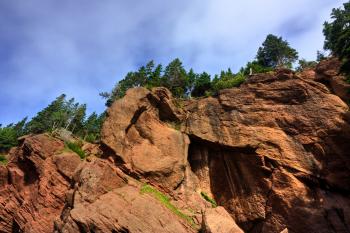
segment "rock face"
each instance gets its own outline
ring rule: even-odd
[[[219,207],[215,208],[207,209],[204,214],[203,221],[203,231],[207,233],[244,233],[236,224],[233,220],[232,218],[226,210],[222,207]]]
[[[75,168],[80,163],[80,159],[76,160],[67,154],[60,155],[65,147],[62,142],[47,135],[43,134],[25,138],[21,144],[16,150],[12,150],[12,157],[7,167],[1,167],[0,209],[0,232],[53,232],[54,228],[54,219],[59,216],[65,204],[65,197],[70,185],[70,175]]]
[[[153,93],[144,88],[137,88],[129,90],[124,98],[115,102],[108,111],[108,117],[103,125],[102,136],[102,142],[111,149],[125,166],[126,170],[137,175],[137,176],[147,178],[149,181],[166,189],[171,190],[177,187],[184,180],[184,173],[187,163],[187,155],[189,140],[187,135],[169,126],[170,121],[176,122],[180,120],[178,116],[180,113],[169,99],[171,95],[169,91],[163,88],[159,88]]]
[[[329,86],[332,91],[341,98],[345,101],[349,101],[350,99],[350,84],[346,81],[346,77],[340,73],[341,62],[336,58],[332,58],[330,59],[324,60],[320,62],[316,68],[316,77],[315,75],[316,80],[324,83]]]
[[[331,94],[324,85],[295,76],[292,72],[283,71],[274,75],[254,75],[240,88],[220,91],[218,98],[209,98],[191,102],[184,108],[189,112],[185,129],[191,140],[189,158],[192,169],[201,181],[201,189],[211,191],[217,202],[228,210],[239,225],[247,232],[279,232],[286,228],[293,232],[331,232],[335,229],[347,229],[350,219],[348,194],[350,190],[349,170],[350,132],[349,123],[343,118],[349,107],[336,96]],[[336,209],[341,215],[328,218]]]
[[[47,135],[30,136],[23,139],[20,146],[11,152],[11,162],[5,167],[0,165],[0,232],[170,232],[248,232],[252,233],[309,232],[350,232],[350,116],[348,106],[326,86],[325,78],[319,78],[322,72],[330,77],[339,74],[329,71],[330,67],[296,74],[288,70],[279,70],[273,73],[254,75],[238,88],[223,90],[213,97],[176,101],[164,87],[151,90],[139,88],[129,90],[124,98],[117,100],[108,111],[107,118],[103,126],[101,145],[85,144],[83,149],[91,156],[83,162],[72,152],[66,151],[62,141]]]

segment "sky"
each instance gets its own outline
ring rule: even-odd
[[[104,91],[110,91],[117,82],[123,78],[128,71],[132,71],[151,60],[165,65],[175,58],[180,58],[187,69],[192,68],[197,72],[205,71],[214,74],[230,67],[233,71],[237,71],[249,61],[253,60],[259,47],[269,33],[284,37],[299,53],[299,57],[309,60],[316,60],[316,50],[322,50],[324,38],[322,34],[323,21],[329,20],[332,7],[341,7],[345,0],[180,0],[173,1],[155,0],[102,0],[0,0],[0,124],[5,125],[12,122],[17,122],[26,116],[30,118],[64,92],[68,97],[74,97],[78,102],[87,104],[89,114],[93,111],[101,112],[105,110],[104,101],[98,94]]]

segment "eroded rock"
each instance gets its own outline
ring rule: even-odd
[[[31,136],[24,138],[22,143],[17,149],[12,151],[11,159],[6,169],[2,168],[3,181],[7,175],[8,182],[3,182],[0,191],[0,232],[36,232],[40,233],[53,232],[54,228],[54,219],[59,216],[65,204],[65,197],[70,185],[69,175],[63,177],[59,172],[53,159],[53,157],[61,153],[64,147],[62,141],[53,138],[46,134]],[[73,159],[69,158],[70,168],[60,167],[66,171],[74,170],[74,166],[77,166]]]

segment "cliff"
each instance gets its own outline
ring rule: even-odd
[[[20,146],[11,150],[11,159],[8,165],[0,167],[0,232],[191,232],[299,232],[350,232],[350,226],[350,118],[348,106],[335,94],[334,87],[326,87],[333,82],[321,80],[338,80],[322,62],[316,70],[296,74],[288,70],[281,70],[270,73],[253,75],[239,88],[222,90],[216,97],[182,100],[172,98],[171,94],[166,88],[156,88],[150,91],[144,88],[129,89],[124,98],[117,100],[108,110],[107,118],[103,125],[101,145],[88,145],[84,147],[91,155],[83,161],[74,153],[65,149],[63,140],[46,134],[29,136],[22,139]]]

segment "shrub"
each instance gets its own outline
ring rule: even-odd
[[[206,193],[202,192],[201,191],[201,196],[207,201],[212,204],[213,209],[214,208],[217,207],[217,204],[215,200],[209,197]]]
[[[0,155],[0,164],[5,165],[6,165],[8,161],[7,160],[6,156],[4,155]]]
[[[214,90],[217,91],[222,90],[220,89],[225,89],[229,88],[238,87],[246,80],[244,75],[243,73],[239,73],[236,75],[234,75],[219,79],[215,82],[213,86],[214,86]]]
[[[86,157],[85,152],[81,149],[81,145],[79,143],[73,142],[67,142],[66,145],[69,149],[79,155],[81,159],[84,159]]]

